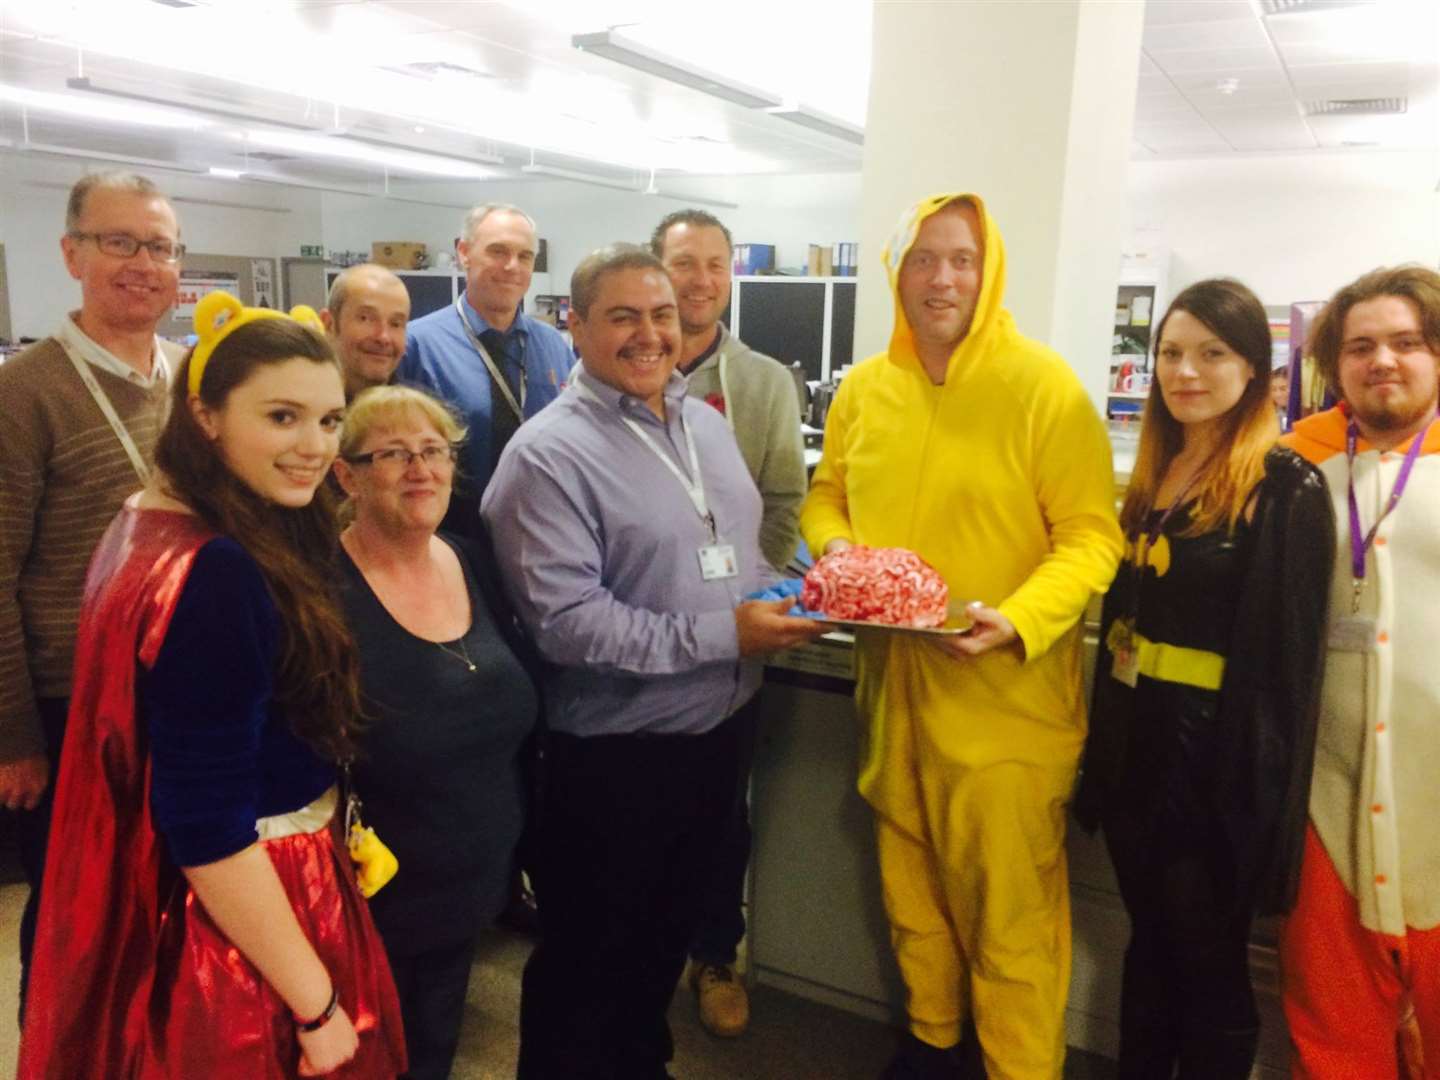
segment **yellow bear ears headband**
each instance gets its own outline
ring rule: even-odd
[[[228,335],[239,327],[258,320],[270,318],[288,318],[324,335],[325,331],[323,324],[314,309],[306,305],[296,305],[287,316],[282,312],[266,308],[245,307],[234,296],[222,291],[207,293],[196,305],[194,323],[199,340],[192,353],[189,363],[188,388],[190,396],[198,396],[205,369],[215,349]]]

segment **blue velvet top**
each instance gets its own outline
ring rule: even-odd
[[[226,536],[206,542],[197,553],[153,668],[140,674],[138,686],[140,718],[148,730],[152,763],[151,811],[172,860],[181,867],[207,864],[235,854],[257,841],[256,819],[297,810],[318,798],[336,779],[336,770],[294,734],[272,698],[278,662],[280,620],[259,567],[241,545]]]

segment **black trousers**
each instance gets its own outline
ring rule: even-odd
[[[1248,948],[1252,919],[1248,903],[1237,902],[1228,851],[1218,824],[1165,829],[1117,809],[1103,816],[1105,838],[1133,930],[1124,958],[1121,1006],[1119,1080],[1169,1080],[1178,1073],[1180,1080],[1247,1080],[1257,1049],[1259,1019],[1249,975]]]
[[[22,914],[19,934],[20,970],[19,1014],[22,1027],[31,958],[33,951],[53,805],[53,799],[69,706],[69,698],[40,698],[37,704],[50,764],[49,782],[39,803],[32,811],[14,811],[20,861],[30,889]]]
[[[386,950],[400,1001],[409,1066],[404,1080],[448,1080],[458,1045],[469,979],[477,940],[473,937],[447,947],[408,955]]]
[[[758,694],[734,714],[729,722],[736,725],[741,754],[733,805],[723,832],[711,854],[710,867],[700,901],[699,923],[689,954],[699,962],[721,965],[733,964],[746,929],[743,909],[745,880],[752,847],[749,799],[749,783],[756,750],[760,709]]]
[[[520,1080],[660,1080],[674,1051],[666,1016],[697,922],[698,905],[714,849],[729,822],[740,765],[740,726],[732,718],[703,735],[625,735],[582,738],[552,732],[547,738],[535,883],[543,936],[525,969],[522,983]]]

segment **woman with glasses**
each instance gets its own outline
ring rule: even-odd
[[[1265,309],[1251,291],[1234,280],[1198,281],[1177,295],[1156,331],[1156,372],[1143,417],[1138,457],[1121,511],[1127,554],[1104,601],[1089,737],[1075,810],[1083,825],[1101,825],[1133,930],[1122,968],[1119,1075],[1123,1079],[1226,1080],[1248,1079],[1256,1052],[1259,1021],[1247,966],[1252,916],[1283,913],[1293,904],[1307,813],[1334,542],[1332,508],[1321,473],[1292,451],[1274,446],[1280,430],[1270,396],[1271,339]]]
[[[361,655],[361,678],[367,722],[353,778],[368,822],[399,859],[399,873],[371,899],[371,909],[387,948],[401,999],[412,1080],[444,1080],[457,1047],[467,984],[478,932],[491,923],[505,902],[525,805],[519,755],[537,720],[538,694],[518,656],[523,649],[485,553],[470,542],[436,533],[450,503],[457,446],[465,434],[441,402],[411,387],[385,386],[366,390],[352,400],[334,473],[353,504],[354,522],[341,534],[344,607]]]

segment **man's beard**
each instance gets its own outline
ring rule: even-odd
[[[1413,408],[1399,403],[1377,405],[1367,405],[1362,408],[1351,404],[1352,410],[1357,418],[1373,431],[1380,432],[1402,431],[1422,421],[1428,415],[1435,416],[1436,403],[1433,399]]]

